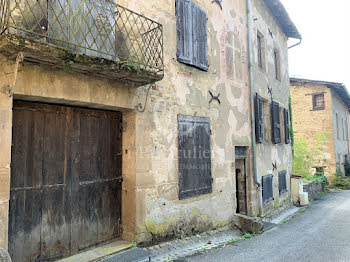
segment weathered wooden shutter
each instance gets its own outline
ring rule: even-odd
[[[263,195],[263,200],[264,204],[265,204],[273,200],[273,176],[271,175],[267,175],[262,177]]]
[[[256,93],[255,102],[255,122],[256,138],[256,142],[260,143],[263,142],[264,138],[264,130],[263,111],[263,106],[262,99],[259,94]]]
[[[178,135],[179,181],[179,199],[183,199],[205,194],[212,192],[211,160],[210,141],[210,120],[207,118],[178,115]]]
[[[281,137],[280,122],[279,103],[274,101],[272,101],[271,106],[271,110],[272,128],[272,142],[276,144],[281,143]]]
[[[208,58],[207,35],[207,17],[205,11],[197,5],[189,0],[176,0],[177,33],[177,57],[178,61],[187,64],[192,65],[202,70],[208,71]]]
[[[285,143],[288,144],[290,143],[290,130],[289,117],[289,113],[287,109],[284,109],[284,119],[285,135]]]
[[[286,192],[287,192],[287,188],[286,179],[287,171],[280,171],[279,174],[279,195],[281,195]]]

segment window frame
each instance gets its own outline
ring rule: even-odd
[[[265,58],[265,38],[261,32],[259,31],[257,31],[257,55],[258,65],[259,69],[265,72],[266,71]]]
[[[274,64],[275,78],[276,80],[281,81],[281,77],[280,62],[280,52],[276,47],[274,50],[274,55],[273,53],[274,59]]]
[[[312,94],[312,102],[313,110],[324,110],[325,108],[325,100],[324,93],[314,93],[316,94]],[[322,97],[323,99],[323,104],[322,106],[318,106],[317,103],[317,97]]]
[[[255,99],[255,123],[256,141],[257,143],[261,143],[265,141],[265,132],[264,113],[264,103],[262,97],[257,93],[256,92]]]

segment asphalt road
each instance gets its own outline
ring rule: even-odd
[[[302,213],[293,219],[253,238],[238,242],[233,245],[203,254],[192,257],[186,258],[187,262],[223,261],[237,261],[241,262],[248,261],[269,261],[267,262],[281,261],[285,262],[290,261],[296,262],[313,261],[321,262],[326,261],[336,262],[339,261],[350,261],[350,191],[342,191],[340,192],[333,192],[316,201]]]

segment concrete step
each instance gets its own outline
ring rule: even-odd
[[[120,241],[115,241],[110,243],[78,254],[60,260],[57,262],[90,262],[99,261],[104,258],[122,251],[132,248],[132,244],[128,242],[119,240]]]

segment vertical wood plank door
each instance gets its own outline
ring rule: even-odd
[[[50,261],[69,256],[119,236],[121,212],[121,148],[121,113],[108,111],[85,109],[19,101],[15,101],[13,111],[13,139],[11,169],[11,188],[9,222],[9,251],[13,261]]]

